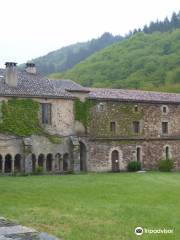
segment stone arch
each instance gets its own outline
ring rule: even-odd
[[[117,150],[113,150],[111,153],[111,157],[112,171],[114,172],[118,172],[120,170],[119,161],[119,151]]]
[[[1,154],[0,153],[0,173],[2,173],[3,158]]]
[[[43,167],[45,159],[44,154],[41,153],[38,157],[38,165],[39,167]]]
[[[22,171],[22,158],[20,154],[16,154],[14,160],[14,170],[18,172]]]
[[[171,146],[167,145],[165,145],[163,151],[163,158],[167,160],[167,159],[171,159],[172,157]]]
[[[32,172],[35,172],[36,170],[36,155],[34,154],[31,155],[32,163]]]
[[[81,140],[79,143],[80,143],[80,171],[87,171],[87,148],[85,144],[85,142],[84,144]]]
[[[12,172],[12,158],[11,154],[7,154],[5,157],[5,171],[4,169],[5,173],[9,173]]]
[[[63,156],[63,171],[68,171],[69,169],[69,154],[67,153],[66,152]]]
[[[46,163],[46,171],[51,172],[53,169],[53,155],[50,153],[47,154]]]
[[[116,172],[121,170],[125,170],[125,167],[123,165],[123,158],[122,151],[117,147],[113,147],[115,148],[111,148],[109,154],[109,161],[110,169],[114,172]]]

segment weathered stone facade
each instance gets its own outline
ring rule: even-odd
[[[39,104],[38,119],[41,129],[41,134],[33,134],[26,136],[17,136],[16,134],[0,131],[0,173],[7,173],[24,172],[28,173],[40,171],[55,173],[60,173],[70,171],[110,171],[115,170],[126,171],[128,163],[133,160],[141,162],[142,168],[149,170],[158,168],[158,164],[161,159],[172,158],[175,162],[175,169],[180,170],[180,153],[179,149],[180,141],[180,94],[157,93],[131,90],[95,89],[87,89],[71,81],[61,80],[53,81],[42,78],[35,70],[17,73],[18,74],[15,78],[16,84],[12,86],[8,85],[7,76],[4,70],[0,70],[0,109],[3,102],[7,102],[13,99],[17,99],[21,100],[29,98]],[[3,121],[3,112],[0,110],[0,125]],[[14,70],[15,64],[7,64],[7,66],[13,66],[13,74],[16,74]],[[43,105],[49,105],[47,109],[43,110]],[[28,118],[22,114],[22,118]],[[76,109],[79,105],[80,110]],[[11,82],[14,81],[12,77]]]

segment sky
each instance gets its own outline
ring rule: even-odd
[[[4,66],[5,61],[14,61],[19,64],[31,59],[47,54],[49,52],[74,43],[90,40],[99,37],[105,32],[109,32],[115,35],[124,35],[135,28],[142,27],[146,24],[150,24],[150,21],[163,20],[166,16],[170,17],[173,11],[178,12],[180,9],[180,0],[28,0],[0,0],[1,11],[0,12],[0,67]]]

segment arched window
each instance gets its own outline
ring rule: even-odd
[[[5,173],[7,173],[12,172],[12,156],[9,154],[8,153],[5,157]]]
[[[40,154],[38,158],[38,166],[43,167],[44,159],[44,154]]]
[[[47,156],[46,163],[46,170],[48,171],[52,171],[53,155],[49,153]]]
[[[16,154],[15,156],[14,163],[14,169],[15,171],[20,172],[21,170],[21,155],[20,154]]]
[[[139,163],[141,160],[141,149],[142,148],[138,147],[136,149],[136,159]]]
[[[167,161],[170,157],[169,148],[167,145],[165,148],[165,157]]]
[[[119,171],[119,152],[117,150],[113,150],[111,154],[112,167],[112,171],[115,172]]]
[[[63,171],[67,171],[68,169],[69,155],[67,152],[65,155],[64,153],[63,160]]]

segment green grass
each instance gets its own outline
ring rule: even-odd
[[[145,173],[145,174],[129,173],[120,173],[114,174],[110,173],[98,174],[55,176],[6,177],[0,177],[0,215],[16,221],[21,224],[33,227],[41,231],[46,231],[51,234],[70,240],[113,240],[154,239],[180,239],[180,173]],[[137,237],[134,233],[134,227],[139,226],[150,228],[174,228],[176,233],[168,235],[161,234],[151,235],[145,234],[141,237]]]

